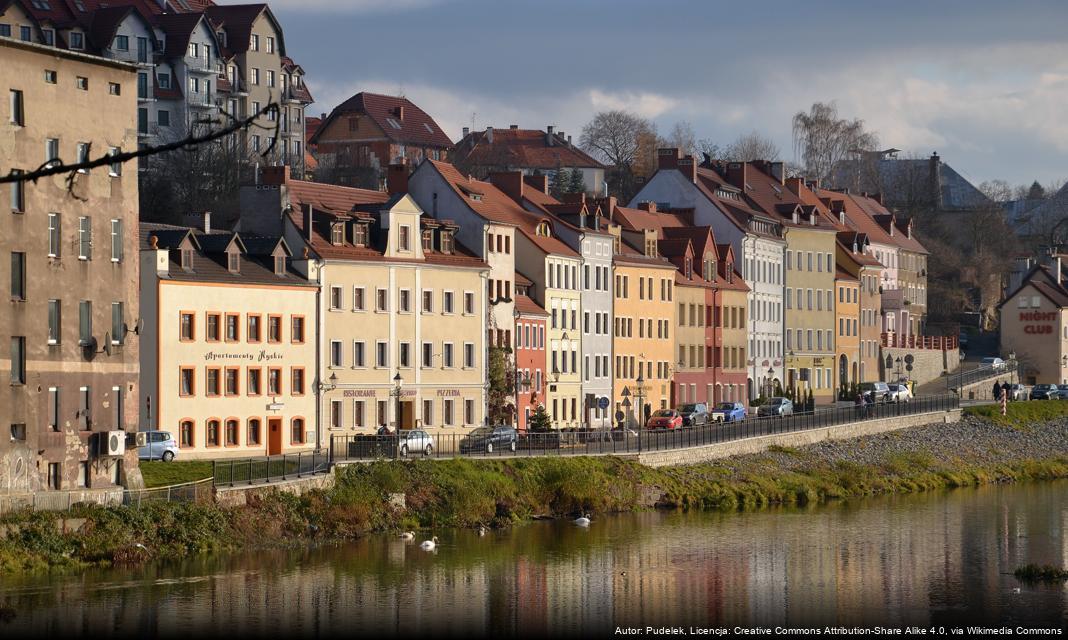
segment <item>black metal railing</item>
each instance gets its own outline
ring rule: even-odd
[[[871,420],[947,411],[959,408],[959,397],[949,394],[919,397],[907,402],[821,408],[814,411],[786,416],[750,417],[744,420],[728,423],[711,422],[704,425],[667,430],[649,430],[623,429],[559,431],[544,433],[519,433],[514,437],[482,437],[475,433],[430,435],[428,440],[416,439],[408,432],[399,435],[336,435],[331,437],[330,456],[333,462],[358,460],[430,457],[505,457],[631,454],[652,451],[682,449],[755,437],[802,431]]]
[[[330,464],[330,457],[328,452],[309,451],[305,452],[262,457],[223,459],[213,461],[214,486],[237,486],[295,479],[329,472]]]
[[[964,387],[986,380],[996,379],[1013,382],[1017,380],[1015,374],[1017,370],[1017,362],[1010,361],[1000,366],[986,365],[980,365],[971,370],[948,374],[946,378],[947,389],[958,391]]]

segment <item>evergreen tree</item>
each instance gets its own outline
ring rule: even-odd
[[[507,424],[511,418],[512,408],[509,401],[514,395],[514,371],[510,365],[510,348],[493,346],[489,348],[488,359],[488,374],[490,386],[488,396],[488,419],[491,424]]]
[[[550,193],[554,198],[561,199],[565,194],[570,192],[571,180],[570,172],[566,169],[561,168],[557,170],[550,180]]]
[[[583,193],[586,191],[586,187],[583,173],[581,169],[576,168],[571,171],[569,187],[569,193]]]
[[[548,432],[551,428],[551,419],[545,408],[544,404],[539,404],[534,412],[531,416],[528,423],[528,430],[534,432]]]
[[[1030,187],[1028,192],[1027,199],[1045,199],[1045,191],[1043,187],[1035,180]]]

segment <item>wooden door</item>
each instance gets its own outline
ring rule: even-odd
[[[401,408],[400,425],[401,429],[414,429],[414,401],[402,401],[400,404]]]
[[[283,431],[281,418],[268,418],[268,455],[277,455],[282,453]]]

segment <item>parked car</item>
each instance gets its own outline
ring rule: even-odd
[[[433,439],[426,431],[415,429],[417,430],[401,430],[398,436],[399,456],[406,456],[411,452],[421,452],[426,456],[432,455],[433,451]]]
[[[911,391],[907,385],[902,383],[889,383],[888,387],[890,391],[890,400],[894,402],[908,402],[912,400],[913,396]]]
[[[771,416],[784,416],[793,415],[794,407],[792,401],[784,397],[772,397],[764,404],[759,406],[757,413],[758,417]]]
[[[712,412],[712,420],[718,422],[732,422],[744,420],[747,416],[747,410],[741,402],[720,402]]]
[[[1037,384],[1032,387],[1030,394],[1030,400],[1045,400],[1056,399],[1060,398],[1057,386],[1050,384]]]
[[[461,439],[459,447],[462,454],[477,451],[484,451],[491,454],[495,449],[508,448],[511,452],[516,450],[518,436],[515,428],[508,426],[498,426],[494,427],[479,427],[472,431]]]
[[[1057,399],[1068,399],[1068,384],[1058,384],[1057,387]]]
[[[1002,370],[1006,368],[1006,364],[1004,360],[998,357],[984,357],[981,361],[981,365],[985,367],[989,367],[994,370]]]
[[[885,403],[891,401],[891,395],[889,385],[884,382],[866,382],[860,384],[859,389],[861,393],[865,396],[873,403]]]
[[[683,421],[681,414],[678,411],[669,409],[662,409],[653,413],[646,425],[648,429],[676,429],[682,427]]]
[[[697,426],[706,424],[709,418],[708,406],[704,403],[691,403],[680,406],[678,410],[683,419],[683,426]]]
[[[1028,398],[1028,390],[1026,386],[1018,383],[1016,384],[1011,384],[1009,390],[1009,399],[1014,401],[1027,400]]]
[[[158,459],[167,462],[173,461],[179,451],[178,443],[175,441],[170,432],[162,431],[145,431],[146,444],[138,448],[138,457],[142,460],[154,460]]]

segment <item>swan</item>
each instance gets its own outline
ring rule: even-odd
[[[431,540],[423,541],[420,546],[421,549],[428,551],[435,549],[438,539],[435,535]]]
[[[587,513],[582,516],[574,520],[573,523],[578,526],[583,527],[589,527],[591,522],[590,515]]]
[[[414,539],[414,532],[410,531],[402,532],[399,536],[400,539],[407,541]]]
[[[487,531],[486,527],[485,526],[480,524],[478,528],[477,532],[480,537],[486,535]]]

